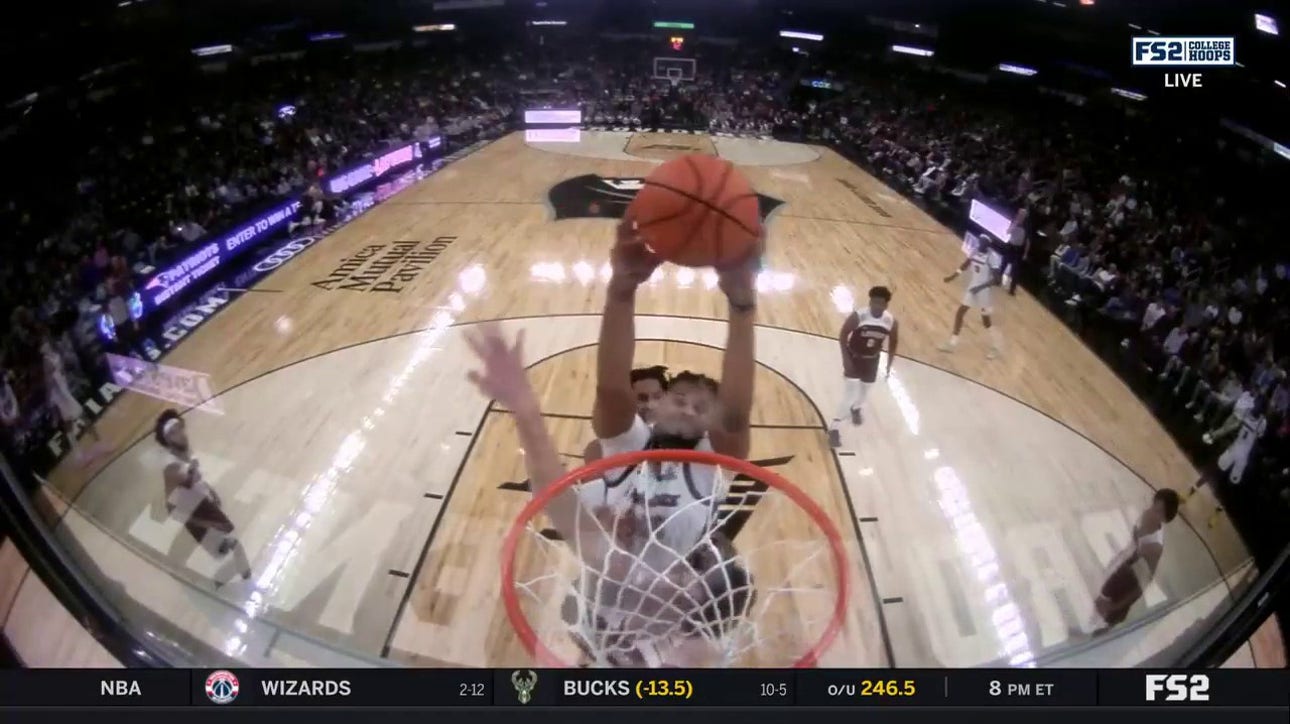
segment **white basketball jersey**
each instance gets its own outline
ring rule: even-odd
[[[191,458],[187,459],[170,451],[172,463],[180,466],[181,472],[185,479],[190,479],[190,485],[176,487],[168,497],[168,502],[174,506],[177,512],[181,510],[188,514],[201,503],[214,498],[214,491],[201,475],[200,469],[195,470],[197,463],[196,459]]]
[[[1262,436],[1266,429],[1267,421],[1263,416],[1246,415],[1242,418],[1240,429],[1232,446],[1239,449],[1248,449],[1252,447],[1258,438]]]
[[[652,463],[608,470],[600,481],[579,487],[579,495],[584,507],[607,507],[620,512],[631,510],[640,517],[649,520],[659,542],[684,556],[713,531],[720,496],[717,490],[718,472],[714,466],[688,463],[667,462],[657,465]],[[631,451],[647,449],[650,438],[651,429],[638,417],[629,431],[616,439],[600,441],[605,456]],[[712,452],[711,444],[706,435],[693,449],[700,451]]]
[[[978,289],[992,283],[993,274],[989,261],[989,250],[979,247],[970,254],[968,270],[970,272],[968,284],[968,289]]]
[[[885,333],[889,334],[895,323],[894,316],[891,312],[886,310],[879,316],[874,316],[868,306],[866,306],[855,310],[859,320],[859,330],[863,330],[873,328],[881,328]]]

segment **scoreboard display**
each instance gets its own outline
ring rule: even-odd
[[[1290,672],[1283,670],[1236,670],[1176,671],[1050,669],[874,670],[812,669],[603,670],[599,669],[399,669],[345,670],[299,669],[174,670],[50,670],[13,669],[0,671],[0,706],[9,722],[19,713],[129,705],[133,722],[154,710],[172,718],[189,716],[175,710],[216,708],[289,710],[306,708],[315,716],[329,709],[368,709],[358,715],[364,721],[381,718],[382,709],[470,709],[487,718],[487,710],[556,707],[587,711],[608,709],[653,708],[754,708],[776,713],[779,721],[791,721],[791,708],[810,710],[810,721],[869,721],[891,708],[932,711],[930,718],[963,721],[954,711],[989,709],[992,722],[1015,710],[1017,722],[1043,720],[1061,711],[1083,711],[1086,718],[1132,710],[1135,722],[1157,721],[1152,709],[1175,717],[1184,710],[1233,710],[1241,722],[1264,722],[1261,712],[1285,719],[1290,706]],[[1218,721],[1190,717],[1181,721]]]

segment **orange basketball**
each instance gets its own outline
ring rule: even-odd
[[[643,187],[629,206],[626,214],[636,222],[638,231],[651,249],[666,261],[690,267],[725,266],[748,258],[761,233],[759,200],[749,183],[728,161],[709,155],[693,154],[676,158],[660,165],[645,179]]]

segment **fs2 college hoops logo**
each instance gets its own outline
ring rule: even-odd
[[[210,674],[205,681],[205,692],[209,700],[216,704],[222,705],[231,703],[237,698],[240,688],[239,681],[233,673],[225,670],[219,670]]]
[[[1235,38],[1212,36],[1139,36],[1132,38],[1131,64],[1136,67],[1229,67],[1235,65]],[[1203,88],[1203,76],[1197,72],[1183,73],[1169,72],[1164,75],[1164,88]]]
[[[644,186],[644,179],[640,177],[603,177],[592,173],[562,181],[551,188],[548,193],[548,200],[555,213],[555,220],[579,218],[622,218],[627,206]],[[786,202],[758,193],[760,217],[764,220]]]

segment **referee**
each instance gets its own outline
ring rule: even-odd
[[[1015,296],[1018,279],[1022,262],[1029,256],[1029,237],[1026,231],[1026,223],[1028,215],[1028,210],[1022,207],[1017,213],[1008,230],[1004,245],[1001,250],[1002,262],[1001,269],[1009,278],[1008,293]]]

